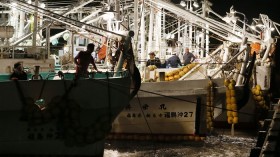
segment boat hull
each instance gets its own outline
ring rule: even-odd
[[[75,82],[68,80],[47,80],[41,81],[37,80],[31,81],[11,81],[1,82],[0,101],[0,122],[1,126],[0,133],[0,155],[68,155],[103,156],[105,136],[110,132],[111,127],[111,123],[123,108],[128,105],[129,101],[130,85],[130,78],[114,78],[112,79],[97,79],[79,80]]]
[[[194,135],[204,136],[210,133],[214,126],[218,126],[221,124],[225,127],[232,127],[227,122],[226,97],[226,88],[223,83],[224,83],[224,79],[213,79],[214,88],[213,93],[214,100],[213,104],[214,108],[214,112],[211,127],[207,126],[209,122],[207,124],[207,118],[209,119],[207,108],[207,94],[209,91],[209,79],[201,79],[199,80],[187,80],[167,82],[151,82],[143,83],[140,90],[135,98],[130,101],[130,105],[123,110],[114,121],[112,132],[113,135],[124,134],[130,135],[135,134],[142,135],[140,134],[151,135],[184,135],[179,137],[186,139],[184,136]],[[236,126],[242,125],[254,122],[254,117],[252,117],[255,106],[251,98],[250,97],[248,102],[239,112],[239,122]],[[239,100],[243,97],[244,87],[236,87],[236,99]]]
[[[194,80],[182,81],[164,82],[142,83],[141,88],[136,97],[130,101],[130,106],[125,108],[114,121],[112,132],[123,134],[121,133],[129,134],[133,133],[140,134],[173,135],[203,135],[207,134],[206,121],[206,102],[207,88],[209,80],[206,79],[202,80]],[[225,89],[222,84],[222,79],[213,80],[217,85],[215,104],[222,104],[224,100],[221,96],[225,93]],[[221,110],[217,110],[216,113],[221,112]]]

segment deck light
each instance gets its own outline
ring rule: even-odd
[[[261,19],[262,18],[259,18],[257,23],[256,26],[259,27],[264,27],[264,25]]]
[[[186,2],[182,0],[180,3],[181,6],[184,7],[186,6]]]
[[[193,6],[196,8],[200,7],[199,6],[198,2],[196,1],[198,0],[194,0]]]

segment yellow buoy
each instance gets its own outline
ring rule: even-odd
[[[230,95],[231,97],[235,97],[235,90],[230,90]]]
[[[236,124],[238,123],[238,117],[234,117],[233,119],[233,123]]]
[[[227,110],[231,110],[231,104],[227,104],[226,107]]]
[[[232,111],[227,111],[227,115],[228,117],[232,117]]]
[[[235,97],[231,97],[230,101],[231,103],[232,104],[236,104],[236,98]]]
[[[203,136],[202,136],[200,137],[201,141],[203,141],[207,138]]]
[[[181,77],[177,74],[174,75],[174,80],[177,80]]]
[[[255,87],[257,90],[261,90],[261,86],[260,85],[256,85]]]
[[[234,87],[236,85],[236,81],[233,79],[231,79],[230,82]]]
[[[195,141],[200,141],[201,137],[200,139],[200,136],[197,135],[193,138],[195,138]]]
[[[257,97],[258,96],[260,95],[260,90],[256,89],[255,88],[254,93]]]
[[[228,117],[227,120],[229,124],[232,124],[233,122],[233,117]]]
[[[231,108],[230,106],[231,110],[236,111],[237,109],[237,105],[235,104],[231,104]]]
[[[180,77],[184,76],[185,72],[184,71],[180,71],[179,74]]]
[[[224,85],[227,87],[229,85],[230,81],[227,79],[224,80]]]
[[[173,81],[174,79],[174,77],[173,76],[169,76],[169,81]]]
[[[257,96],[256,99],[258,101],[262,101],[263,99],[263,97],[261,96]]]
[[[194,140],[194,136],[192,135],[190,135],[189,138],[189,140]]]
[[[228,86],[229,91],[230,90],[233,90],[234,89],[234,85],[230,83]]]
[[[231,104],[231,97],[227,97],[226,100],[226,104]]]
[[[231,94],[230,90],[227,89],[226,92],[226,96],[227,98],[231,96]]]
[[[233,113],[232,111],[232,116],[235,117],[239,116],[238,115],[238,113],[234,111]]]

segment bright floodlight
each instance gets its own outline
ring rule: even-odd
[[[183,8],[184,7],[186,6],[186,2],[185,1],[181,1],[180,4]]]

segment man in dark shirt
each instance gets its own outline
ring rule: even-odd
[[[158,68],[160,68],[161,64],[160,59],[157,57],[155,57],[155,53],[154,52],[150,52],[149,55],[150,59],[147,61],[146,66],[153,65],[154,65]]]
[[[196,57],[190,52],[189,53],[189,48],[186,48],[185,51],[184,56],[183,54],[184,65],[187,65],[194,61]]]
[[[177,68],[179,64],[179,66],[181,66],[181,62],[179,58],[176,54],[177,53],[173,53],[171,57],[167,60],[167,65],[171,64],[169,65],[173,68]]]
[[[27,80],[27,75],[24,71],[21,63],[19,62],[18,62],[14,64],[14,70],[10,77],[11,80]]]
[[[91,54],[93,52],[94,48],[94,44],[91,43],[87,45],[87,50],[85,51],[80,51],[76,57],[74,58],[74,62],[76,65],[76,78],[81,77],[89,78],[88,77],[88,67],[90,63],[91,63],[96,71],[98,71],[98,70],[95,64],[94,59]]]

